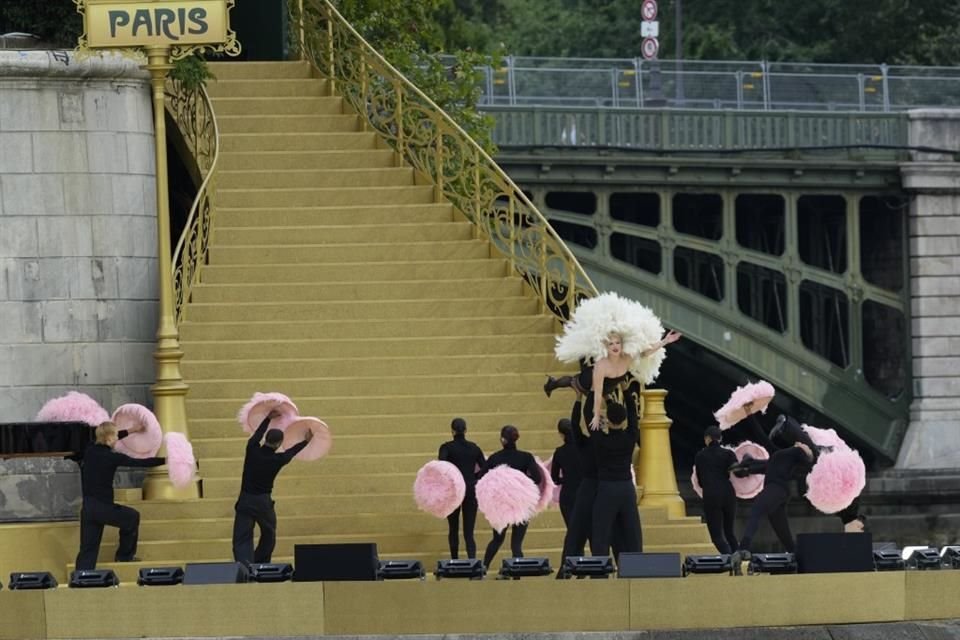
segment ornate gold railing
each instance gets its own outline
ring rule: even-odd
[[[369,126],[387,140],[408,164],[434,181],[438,200],[448,200],[473,223],[480,236],[489,239],[538,293],[545,307],[564,318],[574,308],[578,299],[596,294],[596,288],[571,252],[534,205],[482,148],[438,106],[407,79],[362,38],[327,0],[303,0],[291,3],[295,22],[301,26],[300,43],[304,56],[332,81],[337,91],[366,119]]]
[[[169,80],[167,84],[167,109],[174,119],[189,152],[195,160],[202,181],[190,210],[189,215],[175,249],[172,263],[176,317],[178,325],[182,321],[186,303],[189,299],[191,289],[198,277],[200,266],[206,262],[210,234],[212,209],[216,191],[215,174],[219,151],[219,131],[209,97],[203,87],[189,91],[179,81]]]

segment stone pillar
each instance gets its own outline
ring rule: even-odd
[[[912,196],[909,226],[909,271],[910,275],[913,394],[909,427],[898,458],[897,467],[922,469],[960,467],[960,164],[955,156],[932,151],[913,151],[910,162],[901,165],[903,186]],[[960,110],[917,110],[909,113],[909,145],[951,150],[960,150]]]
[[[79,61],[70,53],[42,51],[0,51],[0,416],[3,421],[29,421],[46,400],[74,388],[90,394],[109,411],[125,401],[148,402],[148,390],[154,379],[152,354],[157,322],[157,250],[153,124],[148,75],[136,62],[117,56],[98,56]]]

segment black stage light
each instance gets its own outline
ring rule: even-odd
[[[249,565],[249,577],[251,581],[261,583],[272,583],[283,582],[292,580],[294,570],[292,565],[288,563],[254,563]]]
[[[718,554],[714,555],[686,555],[682,570],[684,576],[692,574],[709,574],[732,573],[732,566],[730,554]]]
[[[486,570],[482,562],[477,559],[452,559],[448,560],[439,560],[436,567],[435,575],[438,580],[442,578],[464,578],[478,580],[484,577]]]
[[[518,579],[522,577],[541,576],[549,575],[553,572],[548,558],[538,557],[536,558],[507,558],[503,559],[499,574],[499,579]]]
[[[418,560],[387,560],[385,561],[380,561],[377,575],[379,580],[402,579],[419,579],[423,580],[425,577],[425,571],[422,562]]]
[[[56,588],[58,583],[54,576],[48,572],[12,572],[10,575],[9,590],[22,590],[43,589]]]
[[[69,588],[97,588],[118,586],[120,582],[114,571],[109,569],[101,570],[97,569],[91,570],[75,570],[70,575]]]
[[[873,553],[875,567],[877,571],[881,571],[904,570],[904,562],[900,550],[894,549],[875,549]]]
[[[793,553],[769,553],[765,554],[752,554],[748,570],[749,574],[767,573],[770,574],[789,574],[797,572],[797,562]]]
[[[587,577],[591,577],[595,578],[600,577],[605,578],[614,573],[616,570],[611,556],[569,556],[564,559],[562,569],[563,577],[567,578],[572,576],[580,578]]]
[[[181,567],[159,567],[155,568],[141,568],[138,573],[137,584],[141,586],[164,586],[177,585],[183,583],[184,571]]]
[[[940,555],[943,566],[955,569],[960,568],[960,546],[954,545],[949,545],[941,548]]]
[[[938,550],[934,548],[921,548],[912,551],[906,561],[906,568],[922,570],[937,570],[941,569],[942,561]]]

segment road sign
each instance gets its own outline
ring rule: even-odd
[[[651,21],[655,20],[658,14],[658,5],[656,0],[643,0],[641,7],[641,15],[643,20],[647,21]]]
[[[648,37],[643,40],[641,46],[641,51],[644,58],[649,60],[657,58],[659,47],[659,43],[656,38]]]
[[[643,21],[641,24],[641,36],[645,38],[657,38],[659,35],[659,21]]]

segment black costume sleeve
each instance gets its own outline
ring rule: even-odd
[[[283,458],[284,464],[289,462],[301,451],[306,447],[309,442],[306,440],[302,440],[302,441],[294,445],[280,454]]]
[[[120,430],[117,432],[117,436],[118,440],[121,440],[127,437],[131,433],[127,430]]]
[[[551,478],[556,485],[561,485],[563,481],[561,474],[561,468],[562,466],[560,458],[560,448],[557,448],[554,452],[552,459],[550,474],[551,472]]]
[[[475,466],[476,470],[475,475],[479,476],[479,471],[483,468],[486,463],[486,459],[482,451],[479,446],[476,446],[476,452],[477,456],[475,462]]]
[[[580,400],[576,400],[573,405],[571,412],[571,436],[573,439],[575,445],[579,448],[585,446],[588,438],[583,432],[581,426],[582,419],[581,402]]]
[[[261,423],[248,441],[247,446],[249,448],[258,446],[265,434],[268,428],[270,421],[269,413],[268,415]]]
[[[780,449],[770,439],[757,418],[755,414],[751,414],[747,419],[750,429],[751,439],[758,444],[762,446],[771,454]]]
[[[167,460],[163,457],[156,457],[140,459],[131,457],[115,451],[113,453],[119,458],[118,463],[119,466],[135,467],[154,467],[163,465]]]
[[[529,458],[527,466],[526,473],[538,486],[542,479],[542,476],[540,468],[532,454],[528,454]]]
[[[449,459],[448,450],[445,444],[439,448],[438,455],[438,460],[443,461],[448,461]]]

